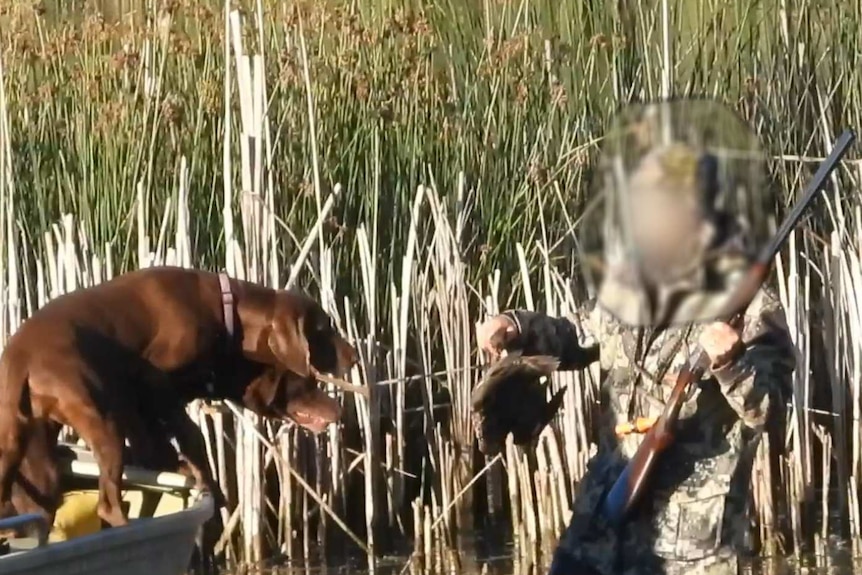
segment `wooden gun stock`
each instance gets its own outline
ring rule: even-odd
[[[644,437],[640,446],[605,497],[601,509],[606,520],[613,525],[619,525],[642,495],[659,456],[674,442],[674,429],[690,386],[700,380],[709,365],[709,358],[699,345],[681,370],[664,411]],[[819,167],[803,196],[782,224],[770,243],[762,250],[752,268],[732,294],[720,317],[732,317],[731,325],[742,321],[745,311],[757,294],[768,275],[774,258],[787,238],[841,159],[855,140],[855,133],[847,129],[839,138],[830,154]]]

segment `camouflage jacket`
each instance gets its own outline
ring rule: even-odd
[[[735,556],[727,552],[732,533],[745,525],[750,471],[758,434],[770,416],[783,411],[792,391],[791,374],[795,367],[795,354],[780,303],[772,292],[762,290],[747,309],[742,338],[747,348],[736,362],[719,370],[708,372],[682,407],[676,441],[663,456],[653,477],[646,510],[627,523],[623,533],[588,536],[585,532],[597,528],[591,518],[598,500],[637,449],[644,435],[616,436],[615,426],[638,417],[659,417],[674,381],[661,382],[663,377],[677,373],[692,352],[703,325],[673,327],[658,333],[649,328],[632,328],[622,324],[596,304],[579,311],[584,336],[599,344],[600,386],[598,452],[577,492],[571,524],[559,546],[603,573],[623,573],[636,564],[638,573],[671,573],[670,563],[677,562],[681,573],[694,567],[690,562],[723,562]],[[531,311],[517,310],[505,312],[520,328],[520,336],[508,346],[532,354],[548,354],[561,358],[561,370],[585,369],[589,360],[573,322]],[[629,567],[608,565],[612,558],[627,563]],[[666,565],[653,571],[647,568],[650,563]]]

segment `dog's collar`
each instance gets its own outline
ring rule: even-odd
[[[229,337],[233,337],[234,333],[234,296],[231,290],[230,280],[228,275],[224,271],[219,274],[219,279],[221,290],[225,324]]]

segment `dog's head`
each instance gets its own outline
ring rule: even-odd
[[[331,374],[337,377],[342,377],[358,362],[358,355],[356,349],[346,341],[333,325],[332,319],[315,300],[298,291],[285,291],[278,294],[269,332],[267,343],[274,356],[284,367],[302,377],[309,377],[312,373],[312,368],[318,372]]]
[[[290,371],[267,369],[246,387],[242,400],[245,407],[264,417],[293,421],[299,425],[315,434],[322,432],[330,424],[338,421],[341,416],[341,405],[321,389],[313,377],[302,377]]]

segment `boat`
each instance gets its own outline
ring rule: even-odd
[[[104,527],[96,512],[98,497],[98,466],[90,452],[74,444],[60,444],[60,467],[63,501],[49,530],[41,515],[20,515],[0,520],[0,532],[7,535],[0,560],[0,575],[56,575],[183,575],[189,571],[196,546],[197,538],[203,524],[214,515],[214,503],[211,494],[195,490],[193,480],[176,473],[160,472],[128,466],[124,468],[123,497],[129,519],[129,525],[114,528]]]

